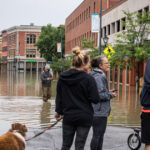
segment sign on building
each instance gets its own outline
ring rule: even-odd
[[[107,55],[108,58],[112,57],[115,53],[115,51],[110,45],[108,46],[104,49],[104,54]]]
[[[61,43],[57,43],[57,52],[61,52]]]
[[[91,25],[91,32],[99,32],[100,24],[100,19],[99,14],[92,14]]]

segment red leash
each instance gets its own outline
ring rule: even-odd
[[[49,130],[57,124],[62,118],[59,119],[54,123],[47,128],[37,134],[30,138],[25,140],[26,141],[28,141],[42,134],[48,130]]]

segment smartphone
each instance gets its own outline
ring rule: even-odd
[[[111,92],[117,92],[119,90],[116,89]]]

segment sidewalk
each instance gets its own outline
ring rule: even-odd
[[[56,128],[58,129],[52,129],[39,136],[32,140],[27,142],[27,145],[26,150],[60,150],[62,142],[62,135],[61,128]],[[103,150],[130,150],[127,145],[127,139],[129,135],[129,134],[133,132],[133,130],[129,128],[120,127],[112,126],[108,126],[106,131],[104,141]],[[88,137],[85,147],[85,150],[90,150],[90,143],[92,134],[92,130],[91,130]],[[29,131],[27,135],[27,138],[32,136],[39,132],[40,131],[36,130],[34,131]],[[144,145],[142,145],[140,149],[140,150],[144,150]],[[71,150],[74,150],[74,146],[72,146]]]

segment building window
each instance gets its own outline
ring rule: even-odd
[[[81,23],[81,13],[80,15],[80,25]]]
[[[94,1],[94,14],[96,10],[96,5]]]
[[[145,12],[149,12],[149,6],[148,6],[144,8],[144,10]]]
[[[36,57],[36,49],[26,49],[26,57],[28,57],[32,58]]]
[[[15,49],[10,49],[9,51],[9,55],[10,57],[14,57],[15,55]]]
[[[27,44],[34,44],[36,41],[36,35],[34,34],[27,34],[26,41]]]
[[[7,42],[7,36],[3,37],[2,38],[2,42]]]
[[[12,35],[10,35],[8,39],[9,43],[9,45],[11,45],[15,44],[16,40],[14,39],[16,39],[16,35],[14,34]]]
[[[117,23],[117,32],[120,32],[120,20],[119,20],[115,23]]]
[[[115,22],[111,24],[112,26],[112,33],[111,31],[112,34],[115,33]]]
[[[6,46],[4,47],[2,47],[2,52],[4,52],[8,51],[8,47]]]
[[[110,25],[107,26],[108,30],[108,35],[110,35]]]
[[[103,37],[107,34],[106,25],[104,28],[104,32],[102,33],[104,33]]]
[[[86,20],[88,17],[88,9],[86,9]]]
[[[126,28],[125,24],[126,20],[126,18],[123,18],[121,19],[122,23],[122,30],[125,30]]]
[[[90,5],[89,7],[89,19],[90,17]]]

